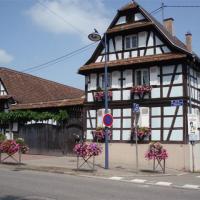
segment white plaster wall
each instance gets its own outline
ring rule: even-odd
[[[200,172],[200,141],[198,144],[197,142],[194,146],[194,168],[196,172]],[[192,154],[192,146],[191,144],[189,150],[190,148],[190,171],[194,170],[193,169],[193,165]]]

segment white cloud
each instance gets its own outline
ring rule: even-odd
[[[27,13],[35,23],[41,27],[46,30],[54,33],[75,34],[84,40],[91,31],[95,28],[102,34],[106,29],[109,24],[108,12],[105,7],[103,0],[47,0],[45,1],[41,1],[41,4],[37,3],[30,8]]]
[[[13,60],[13,56],[7,53],[4,49],[0,49],[0,64],[5,64],[9,63]]]

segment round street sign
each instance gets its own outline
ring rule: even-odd
[[[113,122],[113,116],[110,114],[105,114],[103,118],[103,122],[105,126],[110,127],[108,126],[112,126]]]

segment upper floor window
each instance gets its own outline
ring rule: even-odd
[[[138,46],[138,39],[137,35],[128,35],[130,36],[126,36],[125,39],[125,49],[130,49],[139,47]]]
[[[135,73],[135,85],[149,85],[149,73],[148,69],[142,69],[140,70],[136,70]]]
[[[104,88],[105,84],[104,86],[105,82],[104,74],[100,74],[99,81],[99,86],[101,89],[105,89]],[[110,88],[111,86],[111,75],[112,74],[108,73],[108,80],[107,78],[108,82],[107,87]]]

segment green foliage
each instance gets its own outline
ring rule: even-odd
[[[6,136],[4,134],[0,133],[0,142],[3,142],[6,138]]]
[[[0,112],[0,124],[6,124],[12,122],[20,122],[24,123],[32,120],[37,121],[41,121],[46,120],[53,119],[58,122],[62,122],[67,121],[67,120],[69,117],[67,111],[63,110],[58,110],[60,111],[56,113],[50,112],[39,112],[27,110],[28,111],[22,111],[18,110],[20,111],[12,111],[5,113],[7,112]]]

